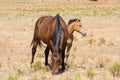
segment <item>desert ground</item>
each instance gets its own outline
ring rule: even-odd
[[[0,80],[120,80],[120,0],[100,0],[96,1],[84,0],[60,0],[62,1],[54,0],[0,0]],[[37,47],[37,51],[35,57],[35,65],[32,69],[30,66],[31,56],[31,48],[30,44],[32,40],[33,36],[34,26],[37,19],[42,16],[49,15],[54,16],[58,13],[59,13],[65,21],[67,25],[69,20],[75,18],[79,18],[81,21],[83,27],[87,34],[86,38],[76,32],[74,32],[74,39],[72,48],[70,52],[70,56],[68,62],[69,67],[67,66],[66,65],[66,69],[63,73],[56,75],[52,75],[50,70],[49,67],[45,67],[44,64],[44,48]],[[49,56],[49,63],[51,63],[50,56],[51,58],[51,53]]]

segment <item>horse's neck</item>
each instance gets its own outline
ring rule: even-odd
[[[68,30],[68,36],[69,34],[68,38],[73,38],[73,32],[74,32],[72,28],[72,25],[69,25],[67,26]]]
[[[68,30],[68,34],[70,35],[74,34],[73,33],[72,25],[71,24],[67,26]]]

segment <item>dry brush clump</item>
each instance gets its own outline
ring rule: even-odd
[[[70,53],[69,60],[69,61],[66,65],[66,70],[67,70],[71,67],[72,68],[76,68],[77,66],[76,62],[75,64],[75,60],[76,58],[75,53]],[[75,52],[75,51],[74,50],[74,52]]]
[[[88,44],[92,45],[95,44],[96,40],[92,38],[88,40]]]
[[[29,69],[29,72],[32,72],[37,71],[37,70],[42,72],[43,74],[50,70],[49,66],[47,66],[41,65],[43,64],[39,61],[37,61],[33,64],[32,68]]]
[[[96,57],[95,62],[95,67],[98,68],[105,68],[107,64],[111,61],[112,61],[112,59],[106,56],[102,56],[98,55],[100,56]]]
[[[19,80],[19,76],[17,75],[9,75],[7,80]]]
[[[101,37],[97,40],[98,39],[91,38],[88,40],[88,44],[92,45],[96,45],[97,44],[99,46],[105,45],[107,40],[103,37]]]
[[[79,72],[73,77],[68,77],[64,80],[83,80],[80,75],[80,72]]]
[[[42,63],[40,61],[36,61],[33,65],[32,67],[33,67],[35,71],[41,69],[42,67]]]
[[[42,66],[42,69],[41,70],[43,74],[50,70],[49,66]]]
[[[113,77],[118,76],[120,76],[120,63],[116,62],[114,62],[110,67],[109,69],[113,76]]]
[[[99,38],[98,46],[99,45],[100,46],[104,44],[106,44],[106,39],[103,37]]]
[[[40,58],[44,57],[44,53],[40,52],[35,53],[38,55],[36,56]]]
[[[95,73],[92,69],[88,69],[87,71],[87,75],[90,80],[94,80],[95,74]]]
[[[22,75],[24,72],[25,71],[19,68],[18,70],[17,68],[17,74]]]

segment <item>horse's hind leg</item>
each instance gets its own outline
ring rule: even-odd
[[[48,46],[47,46],[45,50],[45,65],[48,65],[48,60],[49,50],[50,50]]]
[[[32,57],[31,62],[31,66],[32,68],[32,64],[34,61],[34,56],[36,52],[36,50],[38,43],[39,42],[35,41],[33,42],[32,53]]]

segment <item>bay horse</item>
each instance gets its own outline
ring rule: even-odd
[[[33,39],[31,43],[32,47],[32,53],[31,66],[32,66],[33,61],[34,63],[34,56],[36,52],[36,49],[38,45],[41,46],[42,46],[42,45],[41,41],[47,45],[46,49],[45,50],[45,65],[48,65],[48,59],[49,51],[50,49],[52,53],[51,58],[52,64],[51,68],[52,70],[52,74],[58,74],[60,67],[61,66],[62,66],[62,70],[66,69],[65,68],[64,61],[65,55],[65,51],[67,43],[68,32],[66,23],[65,22],[59,14],[58,13],[55,17],[51,16],[43,16],[39,18],[36,22],[34,32]]]
[[[80,19],[76,19],[78,18],[74,19],[70,19],[67,26],[68,30],[68,34],[67,47],[66,59],[66,63],[67,63],[70,52],[70,48],[71,49],[74,37],[73,34],[75,31],[79,33],[83,36],[86,36],[86,32],[82,31],[83,28],[81,23]]]

